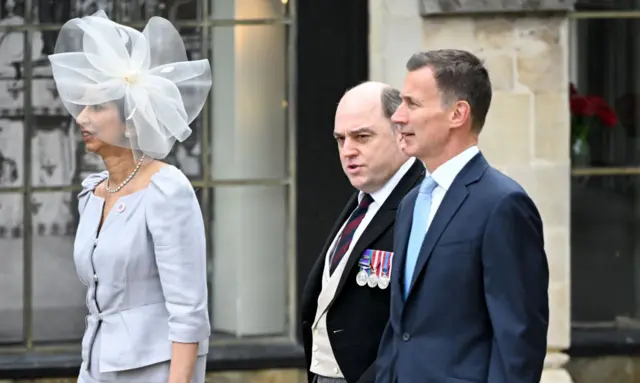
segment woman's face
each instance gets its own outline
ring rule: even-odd
[[[103,149],[111,145],[121,146],[125,141],[125,135],[126,126],[122,121],[120,113],[117,106],[114,102],[109,102],[101,104],[85,107],[75,120],[80,127],[82,137],[88,151],[98,153]]]

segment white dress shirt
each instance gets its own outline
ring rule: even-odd
[[[437,168],[431,175],[427,169],[425,178],[431,176],[436,181],[437,185],[432,194],[432,203],[430,213],[427,222],[426,231],[430,226],[432,221],[449,188],[459,173],[474,156],[479,153],[478,147],[474,145],[449,160]]]

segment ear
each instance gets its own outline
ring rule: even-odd
[[[458,128],[465,125],[471,118],[471,109],[469,104],[465,101],[458,101],[451,107],[450,120],[450,124],[452,128]]]

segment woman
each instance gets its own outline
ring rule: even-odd
[[[207,60],[187,62],[184,46],[178,33],[166,19],[152,18],[143,32],[114,23],[102,11],[90,16],[72,20],[63,26],[56,44],[56,54],[49,56],[55,81],[61,98],[79,126],[88,151],[98,154],[103,160],[107,171],[89,176],[83,183],[79,199],[80,218],[74,246],[74,258],[79,278],[88,287],[86,302],[90,313],[82,343],[82,364],[78,382],[89,383],[115,382],[130,383],[203,383],[210,330],[207,306],[206,255],[204,226],[199,205],[190,183],[179,169],[158,161],[167,155],[176,139],[185,140],[191,132],[189,125],[201,110],[211,85],[209,64]]]

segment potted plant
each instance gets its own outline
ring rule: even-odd
[[[591,154],[589,144],[589,137],[592,132],[598,129],[607,128],[612,128],[618,125],[619,121],[617,115],[604,99],[599,96],[579,94],[574,85],[570,84],[571,137],[571,153],[572,165],[575,167],[588,167],[591,163]]]

